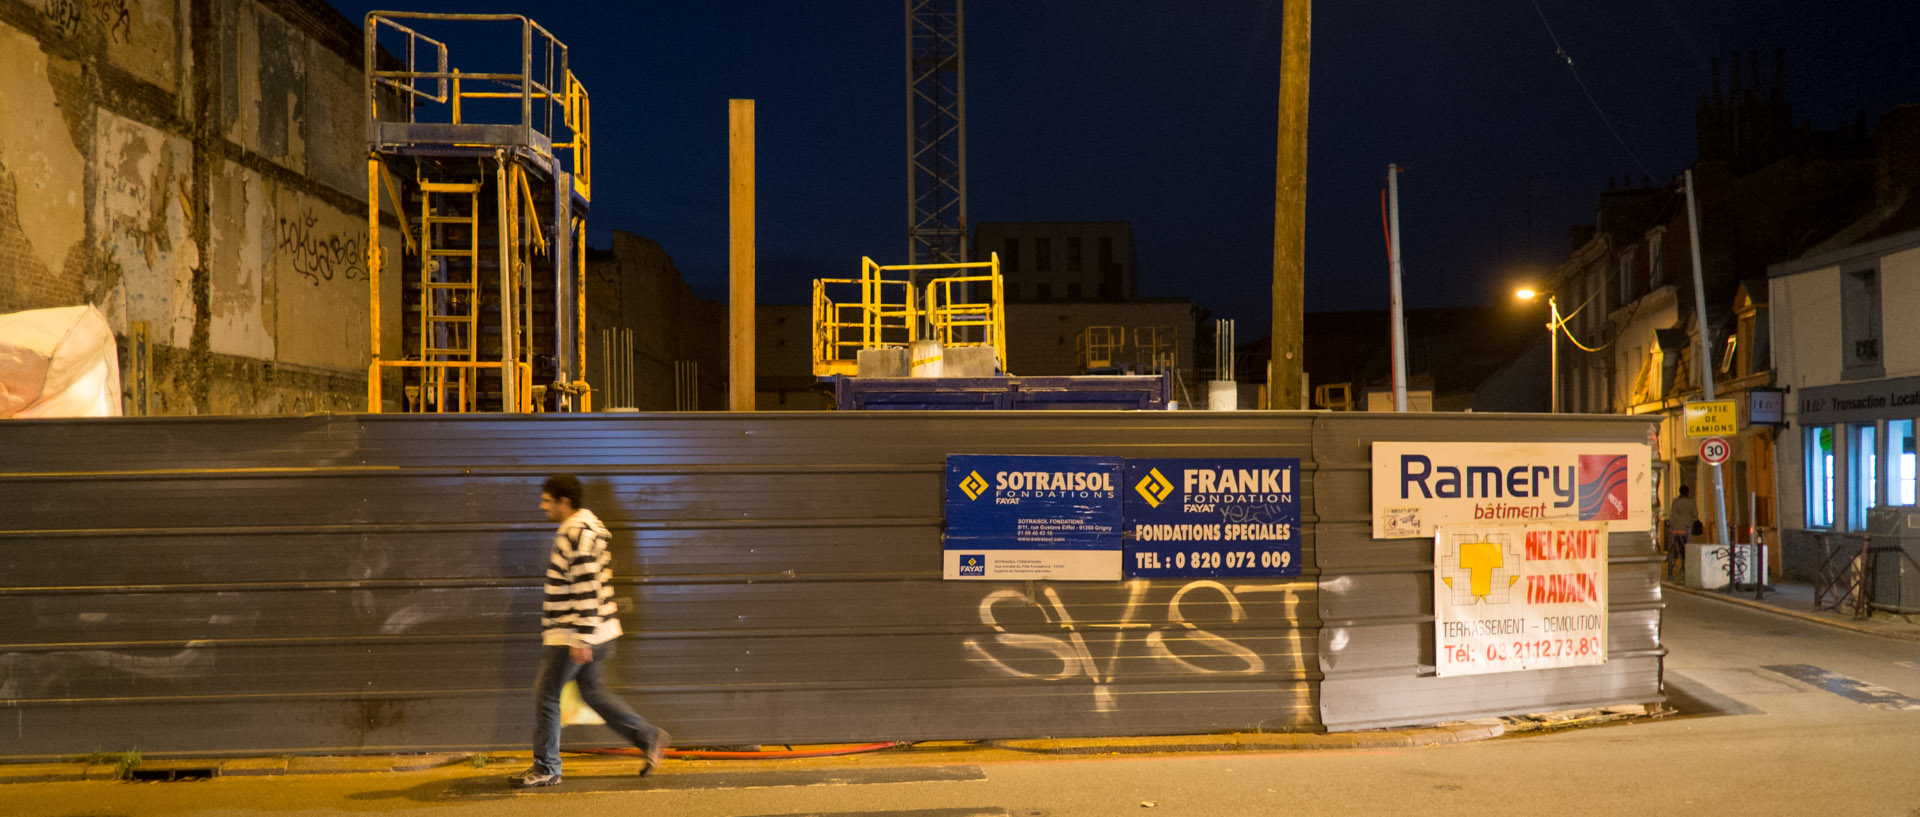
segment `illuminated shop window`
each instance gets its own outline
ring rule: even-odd
[[[1864,530],[1867,525],[1867,509],[1877,503],[1876,467],[1877,453],[1874,423],[1848,425],[1847,453],[1848,463],[1847,527],[1851,530]]]
[[[1833,472],[1834,468],[1834,450],[1833,429],[1829,426],[1806,427],[1806,469],[1804,483],[1806,487],[1806,521],[1809,528],[1828,528],[1833,526],[1834,520]]]
[[[1916,501],[1916,461],[1914,421],[1910,419],[1888,421],[1888,504],[1901,505],[1914,505]]]

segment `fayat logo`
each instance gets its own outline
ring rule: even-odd
[[[959,557],[959,563],[958,576],[985,576],[985,554],[964,554]]]
[[[1174,489],[1173,484],[1155,467],[1135,485],[1136,492],[1143,497],[1150,507],[1156,508],[1171,495]]]
[[[1418,454],[1401,454],[1398,487],[1400,499],[1475,499],[1474,520],[1521,520],[1565,517],[1570,508],[1581,521],[1623,520],[1629,517],[1628,456],[1608,454],[1578,455],[1572,465],[1524,464],[1510,466],[1438,463],[1430,456]]]
[[[966,493],[970,500],[977,501],[989,486],[983,477],[977,471],[973,471],[961,481],[959,487]]]

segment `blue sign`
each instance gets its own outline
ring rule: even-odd
[[[1122,459],[1114,457],[983,455],[951,455],[947,458],[945,510],[946,578],[1118,580],[1122,513],[1121,491]]]
[[[1298,458],[1180,458],[1176,459],[1129,459],[1125,461],[1124,576],[1131,578],[1298,576],[1301,572]]]

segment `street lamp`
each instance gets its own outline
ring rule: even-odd
[[[1516,296],[1523,300],[1531,300],[1545,294],[1548,301],[1550,312],[1550,320],[1546,325],[1550,338],[1550,376],[1549,381],[1551,413],[1560,413],[1560,398],[1558,386],[1558,337],[1563,320],[1557,310],[1557,301],[1551,293],[1541,293],[1529,288],[1521,288],[1516,291]]]

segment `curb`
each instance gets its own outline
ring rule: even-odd
[[[1405,748],[1456,744],[1499,737],[1507,732],[1506,722],[1496,718],[1440,724],[1432,727],[1328,733],[1232,733],[1212,735],[1009,740],[985,741],[984,745],[1011,751],[1069,755],[1112,755],[1172,752],[1225,752]],[[467,762],[475,753],[461,752],[412,755],[330,756],[277,756],[202,759],[184,758],[157,759],[140,764],[138,769],[150,772],[212,771],[212,776],[248,777],[403,772],[419,771]],[[120,770],[113,764],[68,762],[0,764],[0,784],[118,780]]]
[[[214,777],[249,777],[291,775],[375,773],[420,771],[467,761],[474,753],[461,752],[409,755],[331,756],[283,756],[199,759],[189,758],[163,758],[140,763],[136,770],[150,772],[201,771],[211,769]],[[113,781],[119,779],[119,768],[113,764],[68,762],[0,764],[0,784],[93,781]]]
[[[1050,754],[1096,755],[1101,754],[1140,754],[1164,752],[1186,752],[1404,748],[1461,743],[1498,737],[1506,733],[1505,723],[1498,719],[1482,719],[1414,729],[1394,729],[1329,733],[1241,733],[1153,737],[1014,740],[988,741],[989,746],[1015,751]]]
[[[1920,632],[1911,633],[1880,628],[1850,620],[1842,620],[1807,611],[1798,611],[1767,604],[1763,602],[1730,595],[1714,591],[1692,588],[1666,581],[1661,581],[1662,588],[1685,593],[1696,597],[1709,599],[1822,625],[1873,636],[1920,643]]]

